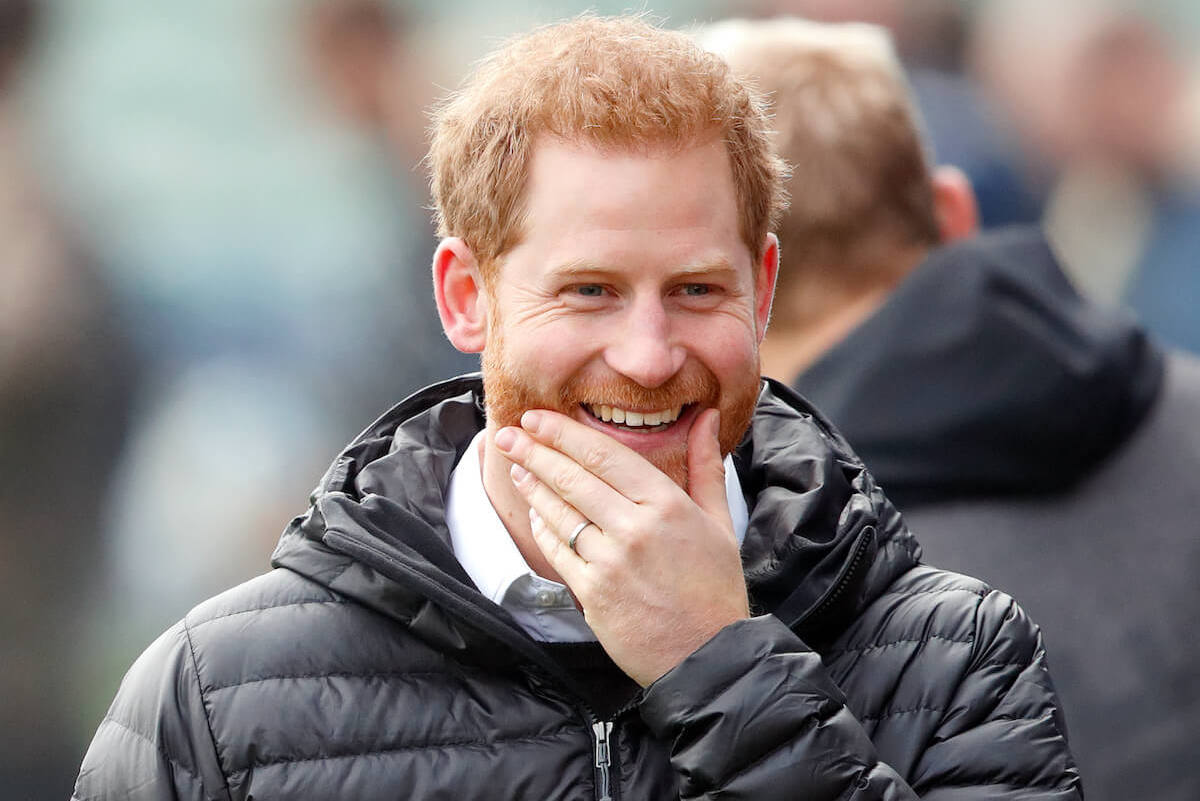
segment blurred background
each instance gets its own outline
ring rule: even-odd
[[[274,541],[340,447],[386,408],[426,383],[475,368],[476,361],[450,349],[437,324],[428,277],[433,241],[423,167],[425,108],[502,36],[584,10],[622,12],[629,3],[376,0],[210,0],[192,3],[127,0],[0,0],[0,654],[0,799],[67,798],[82,754],[126,667],[154,637],[202,599],[266,569]],[[1165,343],[1200,352],[1200,67],[1193,54],[1200,31],[1200,7],[1186,0],[1120,3],[1097,0],[757,0],[661,0],[640,6],[675,27],[732,16],[795,13],[822,19],[863,19],[889,26],[907,63],[940,161],[962,167],[976,184],[985,226],[1042,221],[1080,289],[1104,303],[1127,305]]]

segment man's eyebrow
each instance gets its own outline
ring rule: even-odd
[[[737,273],[735,268],[725,257],[717,257],[712,259],[703,259],[681,266],[674,274],[679,277],[700,276],[707,276],[724,273]]]
[[[707,276],[726,273],[736,273],[736,269],[724,256],[711,259],[702,259],[682,265],[671,273],[675,278]],[[549,271],[552,276],[563,277],[601,275],[620,271],[619,267],[607,265],[583,259],[574,259],[555,266]]]
[[[552,277],[568,277],[579,275],[592,275],[612,272],[614,268],[608,267],[601,264],[583,259],[574,259],[553,267],[549,272]]]

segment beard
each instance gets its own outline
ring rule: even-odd
[[[712,371],[702,364],[689,359],[680,371],[665,383],[653,388],[646,388],[616,373],[596,378],[577,371],[556,389],[537,386],[525,378],[537,368],[521,369],[506,357],[499,325],[492,327],[482,357],[485,407],[488,419],[498,427],[519,426],[522,414],[529,409],[547,409],[574,418],[581,404],[601,404],[628,409],[664,409],[695,404],[702,408],[712,407],[720,410],[719,446],[722,457],[728,455],[740,442],[749,426],[756,405],[761,383],[758,360],[754,359],[734,385],[723,388]],[[682,488],[687,489],[687,440],[678,445],[639,453]]]

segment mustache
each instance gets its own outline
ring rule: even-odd
[[[567,409],[580,404],[608,405],[633,410],[659,410],[696,403],[707,406],[717,406],[720,396],[719,383],[711,371],[701,365],[695,364],[672,377],[664,384],[651,388],[644,387],[622,376],[609,376],[593,379],[582,376],[574,377],[559,389],[559,408]]]

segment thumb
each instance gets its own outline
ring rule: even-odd
[[[701,413],[689,432],[687,452],[688,466],[688,494],[699,507],[708,513],[728,517],[728,505],[726,495],[724,466],[718,439],[720,416],[719,410],[709,408]]]

